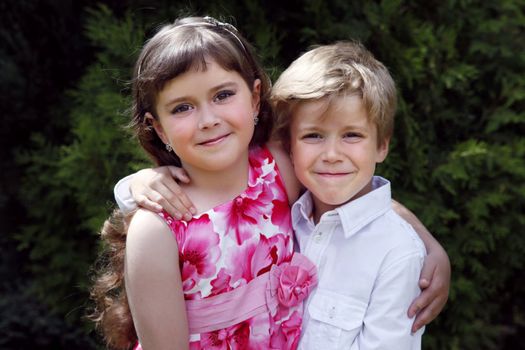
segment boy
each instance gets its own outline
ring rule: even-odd
[[[277,116],[277,134],[290,152],[296,176],[307,190],[292,207],[292,221],[301,252],[318,266],[319,285],[308,299],[303,324],[303,332],[299,349],[420,349],[423,329],[411,334],[412,320],[405,314],[411,302],[419,293],[418,281],[425,254],[424,246],[412,227],[391,209],[390,182],[374,175],[375,165],[385,160],[392,131],[396,104],[395,85],[387,69],[361,45],[356,43],[338,43],[331,45],[318,47],[302,55],[283,72],[272,91],[272,98]]]

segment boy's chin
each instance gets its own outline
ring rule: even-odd
[[[317,195],[315,194],[313,195],[315,204],[318,205],[328,207],[333,207],[333,208],[341,206],[349,202],[357,199],[370,192],[370,189],[365,187],[360,191],[356,193],[355,192],[351,193],[343,193],[339,192],[331,195],[326,193],[320,193]]]
[[[346,203],[351,200],[351,198],[339,196],[328,196],[324,193],[317,196],[314,193],[313,198],[314,204],[316,208],[320,209],[324,212],[334,209]]]

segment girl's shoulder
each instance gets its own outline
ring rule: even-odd
[[[265,146],[271,154],[275,161],[279,172],[285,185],[286,190],[290,206],[298,199],[301,188],[301,185],[297,179],[295,175],[294,171],[289,154],[285,150],[281,143],[278,141],[269,141]]]
[[[176,248],[176,242],[173,238],[169,227],[165,220],[158,214],[145,209],[139,208],[132,217],[128,227],[126,241],[127,251],[131,251],[134,246],[143,251],[147,250],[151,253],[154,253],[159,250],[164,250],[167,246],[174,244]]]

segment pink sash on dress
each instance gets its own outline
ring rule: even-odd
[[[285,307],[295,306],[306,298],[318,282],[316,266],[306,257],[298,253],[294,253],[290,262],[283,263],[279,265],[273,265],[269,271],[258,276],[246,284],[231,291],[199,300],[186,300],[186,307],[190,334],[209,332],[229,327],[262,313],[269,313],[274,314],[279,303]]]

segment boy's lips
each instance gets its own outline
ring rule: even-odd
[[[342,176],[350,174],[352,172],[314,172],[317,174],[323,176]]]
[[[349,175],[353,173],[351,172],[336,172],[332,171],[330,172],[315,172],[316,175],[322,178],[329,179],[336,179],[344,177]]]
[[[202,142],[197,143],[197,145],[206,146],[211,146],[217,144],[221,142],[228,137],[231,133],[227,133],[216,137],[210,138]]]

